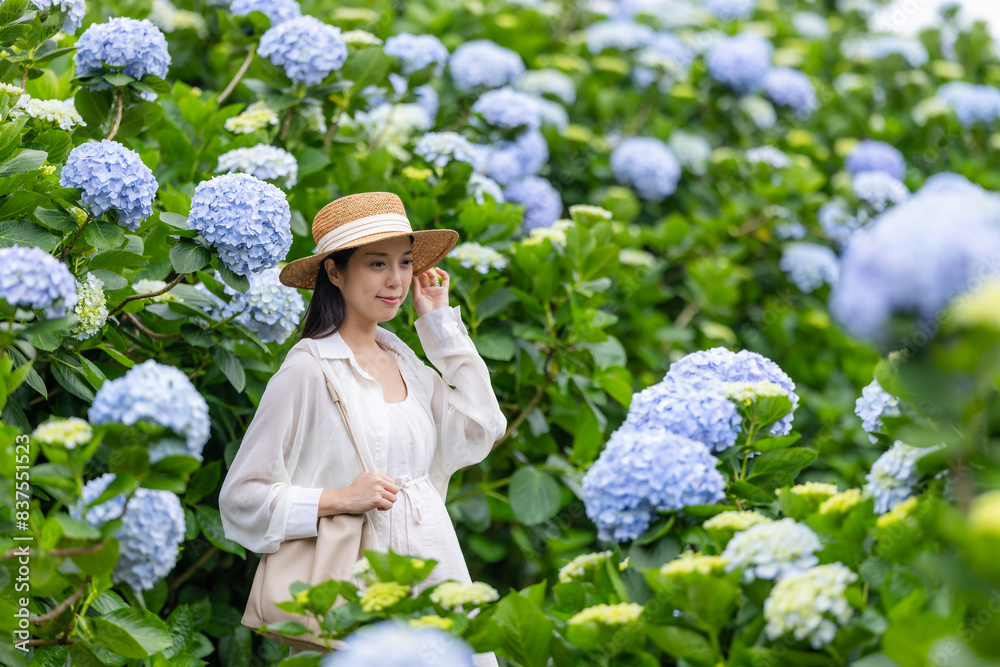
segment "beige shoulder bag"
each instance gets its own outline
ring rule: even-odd
[[[329,652],[318,636],[321,630],[314,617],[286,612],[277,607],[276,603],[291,600],[290,587],[296,580],[315,585],[330,579],[351,580],[353,568],[365,549],[371,549],[373,544],[373,529],[371,517],[366,514],[338,514],[319,517],[317,537],[284,540],[276,552],[263,554],[257,568],[245,611],[240,623],[257,631],[263,625],[284,620],[295,621],[309,628],[310,632],[294,637],[288,637],[276,632],[265,631],[259,633],[297,649]],[[359,460],[360,469],[366,473],[368,468],[337,391],[330,379],[332,371],[327,360],[321,359],[313,352],[327,376],[327,385],[334,403],[338,406]],[[335,606],[347,602],[344,598],[338,596]],[[333,640],[334,649],[340,647],[341,642]]]

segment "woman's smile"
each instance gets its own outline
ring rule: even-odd
[[[385,298],[381,297],[376,297],[378,298],[385,303],[391,305],[395,305],[399,303],[401,297],[397,297],[390,299]]]

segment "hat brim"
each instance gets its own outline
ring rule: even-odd
[[[436,229],[432,230],[414,230],[410,232],[387,232],[370,235],[351,243],[346,244],[336,250],[361,246],[385,239],[413,235],[413,274],[418,275],[439,263],[455,246],[459,238],[458,231],[450,229]],[[326,251],[291,261],[282,268],[279,274],[279,281],[286,286],[311,290],[315,289],[315,282],[322,261],[334,251]]]

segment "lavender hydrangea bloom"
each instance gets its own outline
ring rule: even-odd
[[[272,26],[297,18],[302,15],[298,0],[233,0],[230,9],[233,14],[239,16],[245,16],[254,11],[263,12],[268,18]]]
[[[884,453],[876,460],[866,478],[865,491],[874,498],[874,511],[879,514],[884,514],[899,505],[911,495],[920,478],[916,466],[919,459],[930,451],[927,449],[912,447],[897,440],[889,450]]]
[[[294,187],[297,181],[298,163],[292,154],[278,147],[263,143],[252,147],[237,148],[220,155],[216,172],[242,172],[250,174],[261,180],[271,180],[280,181],[286,189]]]
[[[0,249],[0,297],[10,305],[33,310],[43,310],[49,320],[62,317],[77,304],[76,280],[64,264],[48,253],[36,247],[26,247],[16,244]]]
[[[402,61],[402,69],[404,76],[434,65],[434,74],[438,76],[442,75],[449,55],[448,50],[436,36],[427,34],[419,35],[403,32],[386,39],[383,49],[385,54],[398,58]]]
[[[817,213],[819,223],[830,239],[838,243],[845,243],[853,233],[857,231],[861,225],[858,219],[848,210],[845,202],[840,199],[834,199],[824,204]]]
[[[479,86],[494,88],[513,83],[525,72],[525,67],[520,55],[489,40],[481,39],[467,42],[456,48],[449,58],[449,67],[454,84],[459,91],[468,92]]]
[[[867,204],[877,213],[885,211],[889,206],[903,202],[909,197],[910,193],[906,185],[884,171],[867,171],[856,174],[853,179],[852,183],[856,196]]]
[[[122,72],[137,79],[149,74],[162,78],[166,76],[171,60],[166,39],[162,31],[146,19],[138,20],[126,17],[115,17],[105,23],[89,25],[77,42],[74,60],[77,75],[113,70]],[[92,87],[96,90],[110,88],[111,84],[102,81]],[[152,101],[157,97],[155,93],[143,93],[142,98]]]
[[[179,499],[173,492],[139,487],[125,505],[126,494],[122,493],[96,506],[87,509],[85,520],[97,528],[111,520],[122,517],[122,523],[115,536],[118,541],[118,558],[112,577],[115,582],[124,582],[137,591],[153,589],[157,581],[174,570],[179,554],[179,547],[185,537],[185,515]],[[82,490],[82,500],[69,507],[69,514],[76,519],[84,519],[83,507],[97,498],[117,476],[113,473],[106,473],[86,483]]]
[[[920,189],[919,193],[946,192],[952,190],[964,191],[981,193],[985,192],[983,188],[962,175],[951,172],[943,172],[933,175],[928,178]]]
[[[533,229],[550,226],[559,219],[563,208],[561,198],[558,192],[546,179],[535,176],[528,176],[507,186],[504,190],[504,197],[509,202],[522,204],[526,207],[523,215],[521,229],[525,232],[529,232]]]
[[[882,424],[881,417],[886,416],[897,416],[901,414],[898,398],[883,389],[876,378],[870,384],[863,388],[861,396],[856,400],[855,413],[863,421],[863,429],[868,432],[870,441],[875,444],[878,440],[871,434],[881,430]]]
[[[604,450],[583,478],[584,503],[587,514],[598,528],[598,539],[624,541],[636,538],[646,529],[657,511],[679,510],[691,505],[714,504],[724,498],[725,481],[716,468],[718,462],[703,444],[669,432],[661,428],[651,427],[647,429],[619,429],[612,434]]]
[[[475,159],[474,150],[470,142],[460,134],[453,132],[432,132],[421,136],[414,148],[414,153],[428,162],[438,167],[443,167],[453,160],[467,162],[474,165]]]
[[[470,667],[474,666],[472,649],[465,642],[446,631],[432,627],[416,628],[396,620],[387,620],[358,629],[346,638],[347,648],[326,654],[320,661],[320,667],[368,667],[372,665],[405,665],[409,667]]]
[[[61,31],[68,34],[73,34],[81,27],[86,11],[86,4],[85,0],[31,0],[40,13],[44,13],[52,10],[55,7],[68,13],[61,28]]]
[[[977,85],[962,81],[952,81],[942,85],[937,92],[936,97],[945,102],[955,113],[962,127],[970,127],[978,123],[989,125],[995,123],[1000,116],[1000,90],[993,86]]]
[[[674,192],[681,175],[681,166],[673,151],[661,140],[650,137],[629,137],[621,142],[612,153],[610,163],[616,178],[619,182],[633,186],[642,198],[659,202]]]
[[[837,321],[855,336],[876,339],[886,334],[887,321],[894,314],[914,314],[921,320],[930,321],[953,297],[969,288],[977,279],[997,272],[996,259],[1000,254],[1000,195],[970,190],[920,192],[884,213],[851,237],[841,258],[841,277],[830,298],[830,310]]]
[[[734,402],[728,399],[720,387],[708,385],[696,388],[687,383],[668,378],[634,394],[623,427],[639,429],[661,428],[669,432],[704,444],[715,452],[720,452],[735,444],[741,425],[741,418]]]
[[[502,141],[492,146],[473,146],[475,156],[474,161],[477,171],[483,172],[498,183],[505,186],[526,177],[538,174],[542,167],[547,161],[549,156],[548,145],[541,133],[536,130],[523,131],[514,141]]]
[[[596,22],[587,27],[584,32],[587,48],[593,55],[609,49],[620,51],[627,51],[647,45],[653,36],[654,30],[647,25],[628,20],[616,19]]]
[[[717,18],[728,21],[740,19],[748,19],[752,16],[757,4],[757,0],[705,0],[705,8]]]
[[[236,320],[258,335],[261,341],[267,343],[273,342],[284,343],[298,325],[306,304],[297,289],[283,285],[277,278],[281,270],[276,267],[249,275],[250,287],[246,293],[240,293],[225,284],[224,291],[233,297],[222,313],[223,319],[237,315]]]
[[[260,41],[259,54],[269,59],[276,65],[283,67],[287,76],[294,81],[311,85],[319,84],[332,72],[338,70],[343,66],[348,54],[346,43],[339,28],[325,23],[310,15],[305,15],[273,26],[265,32]]]
[[[81,199],[95,217],[100,217],[110,210],[117,210],[117,223],[133,232],[152,214],[152,201],[158,189],[158,184],[152,172],[142,161],[137,153],[116,142],[105,139],[99,142],[88,142],[80,145],[72,150],[61,172],[60,186],[82,189]]]
[[[779,105],[790,107],[799,115],[804,116],[811,114],[817,107],[818,102],[815,90],[807,75],[797,70],[785,67],[776,67],[768,71],[763,80],[763,85],[768,97],[774,102]]]
[[[705,60],[710,76],[731,88],[738,93],[752,92],[761,86],[771,66],[773,47],[770,41],[757,33],[744,32],[735,36],[718,39],[709,49],[705,56]]]
[[[183,372],[174,367],[160,364],[150,359],[142,363],[135,365],[120,378],[105,381],[88,410],[88,419],[92,424],[119,423],[130,426],[140,421],[162,425],[186,439],[187,454],[201,460],[203,448],[210,436],[210,423],[207,403]],[[162,453],[154,447],[150,452],[150,460],[155,462]]]
[[[536,129],[542,124],[536,99],[507,86],[484,93],[471,107],[472,112],[478,114],[490,125],[501,128],[510,129],[525,127],[531,129]]]
[[[802,291],[808,293],[820,288],[825,284],[835,285],[839,276],[839,262],[834,252],[828,247],[811,243],[793,243],[786,248],[781,258],[779,265],[793,283]]]
[[[285,257],[291,246],[290,208],[284,193],[277,187],[248,174],[237,173],[218,176],[197,185],[192,201],[189,222],[192,229],[198,230],[217,251],[222,262],[235,273],[246,276],[273,267]]]
[[[785,435],[790,432],[793,414],[798,402],[798,396],[794,393],[795,385],[789,376],[774,362],[757,353],[745,350],[735,353],[723,347],[718,347],[691,353],[671,364],[665,378],[689,385],[693,388],[703,388],[714,389],[724,394],[724,388],[718,385],[735,382],[757,383],[764,381],[770,381],[786,390],[788,397],[792,404],[792,411],[773,426],[770,432],[775,435]]]
[[[854,149],[847,157],[845,165],[847,169],[852,175],[872,171],[883,171],[901,182],[905,178],[906,166],[905,160],[901,152],[894,147],[886,143],[874,140],[867,139],[858,143]]]

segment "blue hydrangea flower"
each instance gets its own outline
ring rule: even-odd
[[[122,523],[115,536],[118,541],[118,560],[112,574],[113,581],[126,583],[136,591],[150,590],[162,578],[174,569],[185,534],[185,514],[179,499],[172,491],[138,488],[126,505],[124,492],[96,506],[88,508],[84,518],[83,507],[97,498],[117,476],[113,473],[106,473],[84,484],[81,500],[68,508],[72,518],[85,520],[92,526],[99,527],[111,520],[122,517]]]
[[[909,498],[921,478],[916,466],[919,459],[930,451],[930,449],[912,447],[898,440],[876,460],[866,478],[865,490],[874,500],[874,511],[878,514],[885,514]]]
[[[842,255],[840,280],[830,296],[830,312],[848,332],[859,337],[876,339],[887,333],[886,326],[891,315],[914,315],[923,322],[930,322],[953,297],[966,290],[982,277],[996,272],[996,259],[1000,254],[1000,195],[969,190],[919,192],[901,204],[891,208],[852,236]]]
[[[629,137],[619,143],[612,153],[610,162],[612,170],[617,180],[621,183],[633,186],[643,199],[660,201],[675,192],[681,173],[680,162],[669,147],[659,139],[648,137]]]
[[[152,214],[152,201],[158,189],[158,184],[152,172],[142,161],[137,153],[116,142],[105,139],[99,142],[88,142],[80,145],[72,150],[61,172],[60,186],[82,189],[81,201],[97,219],[112,209],[116,211],[118,224],[132,231],[136,230],[144,220]]]
[[[86,4],[85,0],[31,0],[40,13],[45,13],[50,11],[55,7],[68,13],[61,28],[61,31],[68,34],[73,34],[81,27],[86,11]]]
[[[863,429],[870,434],[880,432],[882,425],[881,416],[899,416],[901,412],[898,398],[883,389],[876,378],[870,384],[863,388],[861,396],[856,400],[855,413],[863,422]],[[877,438],[869,434],[870,441],[876,444]]]
[[[745,19],[751,18],[755,9],[757,4],[757,0],[705,0],[705,8],[717,18],[726,21]]]
[[[718,81],[728,86],[738,93],[747,93],[758,89],[762,84],[766,75],[770,69],[773,47],[770,41],[757,33],[743,32],[735,36],[720,38],[710,47],[705,56],[705,61],[710,75]]]
[[[83,33],[77,42],[74,57],[77,75],[106,71],[120,71],[139,80],[148,73],[165,79],[171,60],[166,39],[162,31],[146,19],[138,20],[126,17],[116,17],[103,24],[91,24]],[[96,90],[110,88],[111,84],[102,81],[92,87]],[[143,93],[142,98],[152,101],[157,97],[155,93]]]
[[[635,58],[636,64],[631,75],[633,81],[638,88],[643,89],[657,81],[660,90],[666,93],[675,82],[686,79],[696,55],[695,50],[675,35],[667,32],[657,32],[646,46],[637,51]]]
[[[218,176],[210,180],[199,183],[192,200],[189,221],[190,228],[198,230],[217,251],[220,259],[234,273],[245,276],[273,267],[286,256],[291,246],[290,208],[284,193],[277,187],[248,174],[237,173]]]
[[[520,55],[489,40],[480,39],[466,42],[456,48],[449,58],[449,67],[455,87],[462,92],[468,92],[479,86],[495,88],[514,83],[526,70]]]
[[[805,226],[797,220],[791,219],[780,220],[774,225],[773,230],[776,238],[783,240],[798,240],[804,238],[807,233]]]
[[[906,169],[905,159],[900,151],[889,144],[879,141],[867,139],[858,143],[846,159],[845,166],[852,175],[872,171],[883,171],[899,181],[904,180]]]
[[[646,529],[657,511],[679,510],[690,505],[713,504],[724,499],[725,480],[715,467],[718,463],[704,444],[669,432],[661,428],[651,427],[646,429],[618,429],[611,436],[600,456],[583,477],[584,502],[587,515],[597,526],[599,539],[624,541],[636,538]]]
[[[802,291],[808,293],[820,288],[825,284],[832,285],[836,284],[839,276],[839,264],[836,254],[828,247],[812,243],[793,243],[786,247],[779,263],[779,267],[786,273],[791,281]]]
[[[776,67],[768,71],[763,80],[763,85],[768,97],[778,105],[790,107],[800,116],[806,116],[810,114],[817,108],[818,102],[815,90],[807,75],[795,69],[784,67]]]
[[[286,188],[293,188],[297,181],[298,165],[294,156],[285,150],[278,147],[263,143],[252,147],[237,148],[220,155],[216,172],[242,172],[250,174],[261,180],[271,180],[278,181]]]
[[[480,206],[484,203],[484,196],[489,195],[498,203],[502,203],[506,201],[501,187],[497,182],[490,178],[474,172],[470,177],[467,186],[467,194],[471,195]]]
[[[667,378],[634,394],[623,427],[639,429],[661,428],[671,433],[702,443],[714,452],[720,452],[734,445],[740,430],[741,418],[734,402],[728,399],[720,386],[707,385],[700,387],[693,387],[687,383]]]
[[[751,583],[758,579],[778,581],[787,574],[804,571],[818,564],[818,559],[815,554],[822,546],[818,537],[808,526],[798,523],[793,518],[784,518],[778,521],[757,524],[735,534],[726,545],[722,555],[729,560],[725,568],[727,572],[743,568],[743,583]]]
[[[549,159],[548,145],[541,133],[536,130],[527,130],[512,141],[501,141],[492,146],[473,146],[475,156],[474,161],[477,171],[484,173],[499,184],[506,186],[526,177],[538,174],[542,167]]]
[[[453,160],[467,162],[471,164],[475,164],[475,154],[471,143],[463,136],[454,132],[431,132],[421,136],[414,148],[414,153],[430,163],[438,167],[443,167]]]
[[[537,129],[541,123],[541,118],[534,98],[517,91],[510,87],[503,87],[498,89],[487,91],[472,105],[471,111],[479,115],[489,124],[499,128],[512,129],[525,127],[531,129]]]
[[[921,193],[945,192],[950,190],[965,191],[983,193],[984,189],[964,176],[953,172],[942,172],[933,175],[928,178],[920,189]]]
[[[434,74],[438,76],[442,75],[450,53],[437,36],[427,34],[419,35],[404,32],[386,39],[383,49],[385,54],[398,58],[402,61],[402,69],[404,76],[434,65]]]
[[[302,16],[301,9],[298,0],[233,0],[230,9],[233,14],[239,16],[245,16],[254,11],[263,12],[268,18],[272,26]]]
[[[532,95],[527,95],[527,97],[535,107],[535,110],[539,117],[542,124],[554,126],[561,130],[565,129],[569,123],[569,118],[566,109],[559,103],[548,99]]]
[[[0,297],[10,305],[34,311],[42,309],[48,319],[63,317],[69,309],[73,309],[77,303],[76,280],[64,264],[48,253],[36,247],[25,247],[16,244],[0,249]]]
[[[305,15],[270,27],[261,38],[258,53],[276,65],[283,67],[287,76],[293,81],[313,85],[320,83],[332,72],[338,70],[343,66],[348,54],[346,43],[339,28],[325,23],[310,15]]]
[[[547,68],[527,71],[517,80],[515,87],[522,92],[537,96],[550,95],[555,97],[566,104],[571,104],[575,101],[576,95],[575,83],[570,77],[557,69]]]
[[[130,426],[139,421],[157,424],[170,429],[186,439],[187,454],[201,460],[203,448],[210,436],[210,423],[207,403],[183,372],[172,366],[162,365],[151,359],[136,365],[119,378],[105,381],[88,410],[88,421],[93,424],[118,423]],[[151,461],[159,460],[161,452],[154,447],[150,452]]]
[[[733,382],[755,383],[769,381],[785,389],[792,404],[792,411],[773,426],[770,432],[775,435],[785,435],[790,432],[793,414],[798,402],[798,396],[794,393],[795,385],[791,379],[779,366],[769,359],[757,353],[745,350],[735,353],[723,347],[717,347],[691,353],[671,364],[665,378],[697,388],[713,389],[725,393],[724,385]]]
[[[528,176],[507,186],[504,190],[504,196],[507,201],[525,205],[522,221],[521,230],[529,233],[532,229],[551,226],[561,215],[563,206],[559,193],[546,179],[535,176]]]
[[[237,314],[236,320],[258,335],[261,341],[266,343],[275,342],[283,344],[299,324],[300,318],[305,309],[305,302],[297,289],[283,285],[277,278],[281,270],[276,267],[249,275],[250,287],[246,293],[240,293],[225,285],[224,289],[227,294],[234,296],[222,313],[223,318],[229,318]]]
[[[776,169],[783,169],[792,166],[792,159],[783,151],[773,146],[767,145],[747,149],[745,152],[745,157],[747,161],[753,164],[765,164]]]
[[[473,667],[473,650],[465,642],[446,631],[433,627],[416,627],[391,619],[363,627],[346,637],[347,648],[326,654],[320,661],[320,667],[369,667],[373,665],[417,667]]]
[[[946,103],[955,113],[962,127],[970,127],[978,123],[992,126],[1000,117],[1000,89],[992,86],[982,85],[977,85],[962,81],[951,81],[943,85],[938,89],[936,97]]]
[[[848,209],[846,203],[841,199],[834,199],[822,205],[817,214],[820,224],[828,238],[838,243],[845,243],[853,233],[857,231],[861,225],[859,221]]]
[[[882,171],[867,171],[856,174],[852,180],[852,183],[856,196],[870,206],[875,213],[881,213],[891,206],[905,201],[910,195],[909,189],[903,183],[887,173]]]
[[[647,25],[621,19],[595,22],[587,27],[584,32],[587,48],[591,53],[596,54],[609,49],[620,51],[628,51],[644,46],[650,42],[654,33],[653,29]]]

